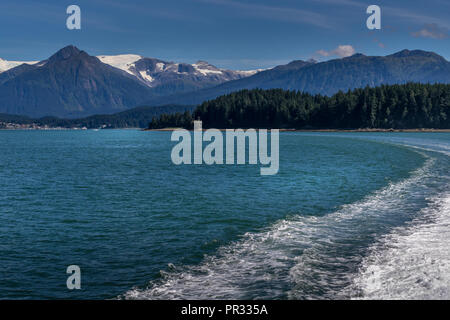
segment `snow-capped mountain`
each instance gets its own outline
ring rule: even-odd
[[[294,61],[288,64],[260,72],[254,71],[245,72],[220,69],[202,61],[192,64],[168,62],[159,59],[147,58],[137,55],[104,56],[96,57],[71,45],[60,50],[47,59],[37,63],[0,60],[0,90],[0,113],[25,115],[31,117],[54,116],[71,118],[103,113],[108,114],[124,110],[141,105],[155,106],[172,104],[195,105],[222,95],[241,90],[254,88],[267,89],[277,88],[330,95],[340,90],[345,92],[349,89],[370,86],[411,82],[428,83],[450,83],[450,62],[435,53],[416,50],[411,51],[407,50],[383,57],[368,57],[361,54],[356,54],[350,57],[322,62],[306,61]]]
[[[203,88],[207,86],[216,85],[227,81],[239,79],[253,75],[260,70],[242,71],[237,71],[222,69],[216,67],[204,61],[199,61],[193,64],[169,62],[153,58],[147,58],[139,55],[131,54],[122,54],[124,55],[106,56],[108,55],[97,56],[101,62],[122,70],[136,77],[142,82],[150,87],[165,86],[183,81],[190,83],[189,89]]]
[[[94,114],[119,112],[138,105],[152,96],[152,89],[123,71],[103,63],[97,58],[73,46],[67,46],[57,52],[47,59],[33,65],[25,64],[19,65],[0,74],[0,113],[16,114],[34,117],[50,116],[67,117],[77,117]]]
[[[131,54],[112,56],[92,56],[71,45],[60,50],[49,58],[41,61],[8,61],[0,59],[0,113],[20,114],[38,117],[47,115],[65,117],[76,117],[99,113],[110,113],[120,111],[140,104],[154,97],[160,97],[193,91],[218,85],[231,80],[239,79],[256,73],[256,71],[243,72],[220,69],[205,62],[200,61],[195,64],[177,63]]]
[[[177,104],[196,105],[223,95],[245,89],[280,89],[305,92],[312,94],[319,94],[331,96],[340,91],[344,92],[357,88],[374,87],[382,85],[402,84],[410,82],[423,83],[441,83],[446,84],[450,83],[450,62],[436,53],[419,50],[404,50],[387,56],[366,56],[359,53],[340,59],[334,59],[322,62],[311,60],[306,61],[298,60],[263,71],[249,77],[224,83],[214,87],[181,94],[175,94],[169,97],[153,97],[145,103],[151,105]]]
[[[38,62],[39,61],[8,61],[1,58],[0,59],[0,73],[16,67],[23,64],[34,64]]]

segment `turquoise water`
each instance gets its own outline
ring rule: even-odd
[[[145,132],[134,130],[83,131],[0,131],[0,299],[60,299],[94,299],[123,298],[147,299],[188,298],[277,299],[414,297],[423,298],[450,298],[450,276],[448,251],[450,212],[449,193],[450,133],[280,133],[280,172],[274,176],[261,176],[255,165],[176,166],[170,161],[171,143],[169,132]],[[66,267],[73,264],[81,266],[83,289],[71,291],[66,288]]]

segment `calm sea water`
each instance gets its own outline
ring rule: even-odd
[[[448,249],[450,238],[450,133],[280,133],[280,172],[274,176],[260,176],[258,166],[249,165],[237,166],[175,166],[170,162],[172,143],[169,132],[144,132],[132,130],[106,130],[102,131],[0,131],[0,299],[109,299],[227,298],[238,299],[384,298],[450,298],[450,255]],[[83,289],[71,291],[66,288],[66,267],[73,264],[81,266]]]

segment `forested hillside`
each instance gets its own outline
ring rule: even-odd
[[[260,89],[244,90],[226,95],[203,103],[195,109],[192,115],[188,113],[182,114],[162,115],[151,122],[148,128],[156,128],[181,126],[191,128],[191,118],[202,119],[204,128],[287,128],[304,129],[315,128],[346,129],[369,128],[392,128],[396,129],[417,128],[450,128],[450,84],[424,84],[410,83],[402,85],[384,85],[374,88],[367,87],[346,92],[339,92],[331,97],[278,89],[264,90]]]

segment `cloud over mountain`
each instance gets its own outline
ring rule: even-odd
[[[332,56],[337,56],[342,58],[352,56],[356,52],[352,45],[339,45],[338,47],[333,50],[329,51],[323,50],[319,50],[315,53],[321,56],[327,57]]]
[[[449,31],[445,28],[441,27],[436,24],[426,24],[422,29],[416,32],[412,32],[411,35],[414,37],[422,37],[436,39],[447,39],[449,36]]]

